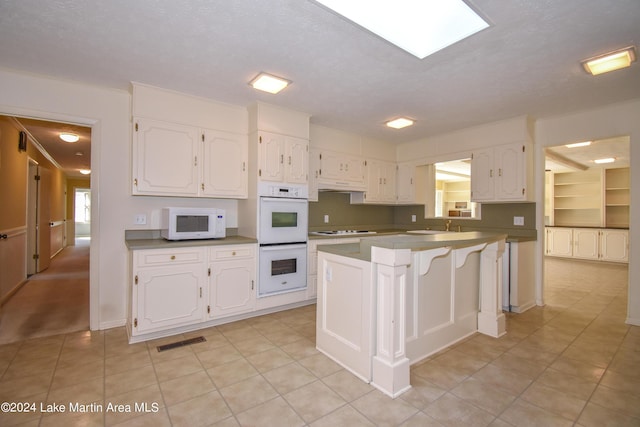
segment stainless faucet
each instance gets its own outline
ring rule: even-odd
[[[445,231],[450,231],[451,221],[452,220],[447,220],[445,224]]]

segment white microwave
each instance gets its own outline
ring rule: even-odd
[[[161,225],[161,236],[168,240],[210,239],[226,237],[226,230],[225,211],[221,209],[209,208],[199,208],[169,207],[162,210]]]

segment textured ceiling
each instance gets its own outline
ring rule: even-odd
[[[0,67],[126,90],[131,80],[244,106],[258,100],[309,113],[314,123],[396,143],[525,114],[537,118],[580,110],[640,97],[640,65],[594,78],[581,69],[580,60],[614,49],[640,43],[640,0],[476,0],[468,2],[492,26],[421,61],[310,0],[193,0],[187,1],[165,0],[1,0],[0,5]],[[294,84],[278,95],[261,94],[246,84],[261,70],[291,79]],[[382,123],[401,114],[416,119],[416,125],[402,130],[387,130]]]

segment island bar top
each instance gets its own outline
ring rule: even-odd
[[[371,246],[380,247],[390,249],[409,249],[412,251],[420,251],[443,247],[462,248],[477,245],[483,243],[489,243],[508,238],[506,234],[495,233],[489,232],[458,232],[454,233],[445,233],[422,235],[415,235],[401,234],[362,238],[359,243],[353,243],[326,245],[319,245],[317,250],[356,259],[367,261],[371,261]]]

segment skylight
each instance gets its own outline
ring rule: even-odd
[[[421,59],[457,42],[489,26],[486,22],[461,0],[349,0],[316,0],[316,1],[406,51]]]

